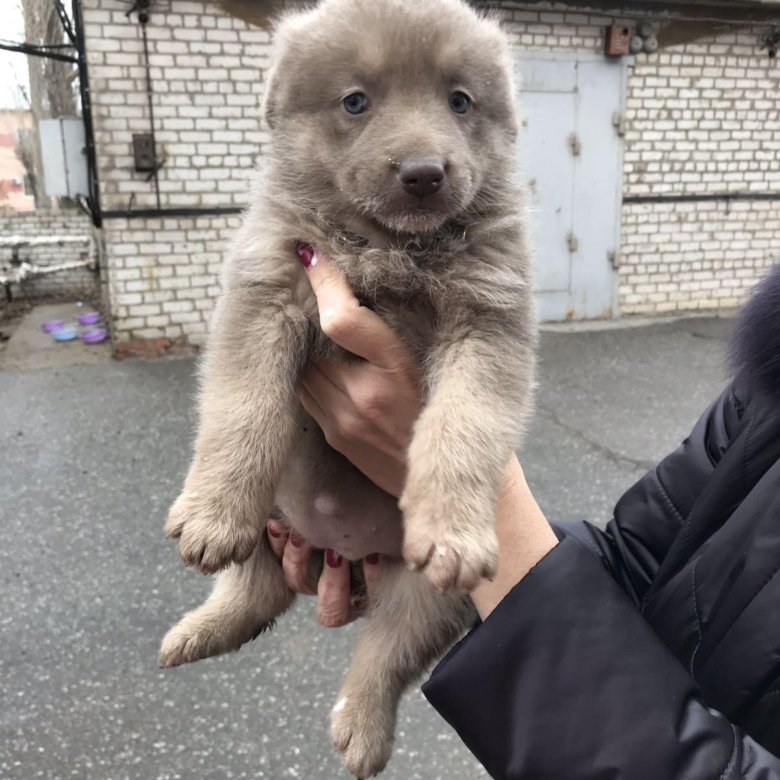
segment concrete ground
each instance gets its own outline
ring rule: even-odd
[[[209,590],[208,579],[183,568],[173,544],[163,540],[161,528],[166,508],[178,492],[187,464],[193,420],[194,365],[191,361],[115,363],[104,356],[101,362],[26,370],[7,362],[0,372],[0,712],[0,777],[11,779],[54,778],[222,780],[226,778],[346,778],[327,739],[327,719],[355,638],[355,628],[328,631],[315,625],[311,600],[304,600],[277,628],[237,654],[166,672],[156,669],[158,640],[183,611],[199,603]],[[543,337],[538,413],[522,453],[530,481],[550,519],[585,517],[603,524],[620,494],[654,461],[679,443],[704,407],[725,383],[724,346],[730,326],[728,320],[696,319],[641,327],[568,332],[549,330]],[[486,776],[450,730],[414,690],[402,703],[394,758],[384,775],[387,780],[472,780]]]
[[[86,345],[78,338],[68,342],[56,342],[50,334],[42,331],[42,325],[47,321],[59,320],[70,326],[76,326],[77,334],[100,325],[80,326],[77,321],[77,315],[85,313],[91,309],[77,307],[73,302],[37,306],[11,328],[12,335],[0,353],[0,370],[17,372],[59,368],[69,366],[104,363],[110,358],[110,344],[108,340],[98,344]]]

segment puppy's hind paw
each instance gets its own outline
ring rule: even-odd
[[[162,642],[158,657],[159,667],[169,668],[238,650],[244,644],[254,639],[264,632],[273,628],[274,619],[256,626],[245,619],[232,624],[225,616],[195,611],[187,615],[167,633]]]
[[[370,705],[350,701],[350,697],[344,696],[337,703],[332,711],[331,732],[333,744],[340,753],[345,766],[350,773],[361,780],[376,776],[384,769],[390,757],[393,741],[394,719],[393,714],[384,712],[380,706]]]
[[[207,624],[199,626],[186,618],[167,632],[164,638],[159,651],[158,661],[160,668],[169,668],[192,662],[223,653],[228,651],[214,631],[214,627]]]

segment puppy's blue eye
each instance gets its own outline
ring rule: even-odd
[[[361,114],[367,110],[369,101],[366,95],[361,92],[355,92],[344,98],[342,102],[347,112],[354,115]]]
[[[459,114],[465,114],[469,109],[471,105],[471,99],[468,95],[461,91],[454,91],[449,98],[449,105],[452,111]]]

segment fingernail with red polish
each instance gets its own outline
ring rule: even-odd
[[[379,561],[379,553],[373,553],[365,556],[365,562],[372,565],[376,565]]]
[[[284,533],[283,529],[274,521],[269,521],[267,525],[268,532],[272,537],[276,538],[280,538]]]
[[[314,250],[312,246],[306,243],[299,243],[296,250],[299,261],[305,268],[309,268],[311,266],[316,265],[316,258]]]
[[[326,552],[326,559],[328,566],[334,568],[338,568],[341,564],[342,560],[342,556],[332,549],[328,549]]]
[[[304,543],[304,538],[297,533],[293,531],[290,535],[290,542],[296,547],[302,547]]]

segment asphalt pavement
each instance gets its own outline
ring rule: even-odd
[[[234,655],[164,672],[156,666],[157,647],[167,628],[209,593],[209,579],[183,568],[173,544],[163,539],[162,522],[186,472],[193,427],[194,364],[191,360],[114,362],[107,357],[87,365],[56,365],[56,360],[34,370],[0,358],[0,779],[93,778],[100,780],[221,780],[229,778],[347,778],[329,742],[327,720],[354,642],[356,627],[328,631],[315,624],[311,599],[302,601],[274,629]],[[549,330],[543,335],[537,413],[521,453],[529,480],[548,518],[607,521],[617,497],[657,459],[676,446],[726,381],[725,346],[731,324],[728,319],[690,319],[644,326]],[[387,780],[476,780],[487,776],[416,689],[402,703],[394,757],[383,776]]]

